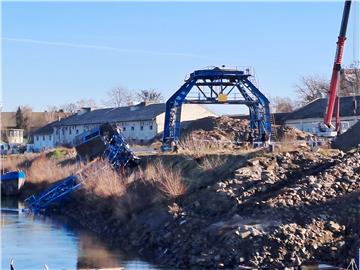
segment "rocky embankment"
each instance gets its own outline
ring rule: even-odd
[[[313,261],[342,266],[347,265],[360,246],[360,149],[349,153],[335,152],[328,154],[295,151],[295,152],[258,157],[249,160],[247,164],[234,172],[233,177],[222,179],[176,199],[167,200],[130,214],[123,220],[116,219],[114,213],[120,209],[111,209],[113,199],[93,201],[93,208],[85,209],[80,197],[64,211],[89,227],[124,247],[134,248],[140,253],[144,253],[158,263],[183,269],[245,269],[249,267],[276,269],[298,266],[305,262]]]

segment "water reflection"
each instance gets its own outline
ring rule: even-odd
[[[111,249],[105,245],[102,241],[89,232],[74,227],[64,220],[56,220],[37,215],[33,216],[17,210],[24,208],[22,204],[14,200],[2,200],[1,210],[1,269],[9,269],[9,263],[12,257],[15,261],[16,270],[38,270],[43,269],[44,264],[47,264],[51,270],[95,269],[118,269],[133,270],[137,269],[146,270],[158,270],[159,268],[137,259],[128,254],[125,254],[119,250]]]

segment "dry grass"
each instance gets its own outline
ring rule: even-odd
[[[223,156],[217,155],[215,156],[210,156],[204,157],[202,161],[201,162],[200,167],[205,170],[210,170],[215,169],[223,165],[226,161],[226,160]]]
[[[1,169],[5,171],[10,171],[17,170],[21,168],[23,163],[37,157],[39,155],[35,154],[31,154],[29,155],[15,155],[5,156],[1,158]]]
[[[29,180],[34,183],[46,181],[49,182],[53,182],[64,178],[74,173],[79,169],[79,165],[75,164],[73,165],[69,165],[61,166],[57,159],[48,158],[44,155],[40,155],[39,157],[34,160],[29,168],[25,169],[25,172]]]
[[[27,182],[37,183],[42,182],[53,182],[64,178],[70,175],[76,171],[80,168],[78,164],[64,165],[59,164],[63,159],[50,158],[46,157],[46,153],[41,153],[39,154],[19,155],[13,156],[9,156],[2,159],[2,167],[5,171],[18,170],[24,170],[26,174]]]
[[[214,141],[215,142],[207,141],[202,141],[196,140],[189,136],[187,136],[181,140],[179,144],[181,151],[185,154],[194,158],[198,158],[202,157],[207,154],[223,152],[225,148],[224,145]]]
[[[139,169],[137,173],[137,177],[143,181],[149,181],[153,184],[166,196],[172,198],[185,194],[187,188],[182,179],[180,171],[178,169],[172,168],[171,169],[166,166],[159,159],[152,164],[148,164],[145,170]]]
[[[113,170],[111,166],[105,161],[101,160],[97,160],[79,172],[78,175],[80,181],[83,181],[83,185],[86,190],[100,197],[111,197],[109,196],[120,197],[125,193],[126,189],[126,185],[127,179],[123,173],[119,173]]]

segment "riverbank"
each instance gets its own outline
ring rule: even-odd
[[[87,269],[150,270],[157,270],[164,269],[140,259],[137,253],[125,251],[107,244],[105,240],[100,238],[96,234],[85,228],[72,219],[62,215],[53,215],[49,216],[41,215],[30,215],[21,211],[24,206],[22,201],[18,201],[16,197],[2,197],[1,202],[1,256],[0,269],[9,269],[9,262],[14,258],[14,267],[18,270],[35,270],[44,269],[44,263],[51,269],[60,269],[83,270]]]
[[[271,154],[260,152],[229,154],[218,154],[195,157],[187,155],[155,155],[143,157],[140,169],[120,176],[95,174],[91,173],[82,177],[91,177],[86,181],[87,185],[72,195],[68,203],[57,210],[100,235],[108,241],[127,249],[131,249],[159,264],[184,269],[241,269],[246,266],[272,268],[293,267],[309,261],[316,261],[344,267],[356,255],[356,250],[360,245],[360,230],[358,225],[360,221],[360,149],[346,154],[336,151],[322,150],[316,153],[304,150]]]

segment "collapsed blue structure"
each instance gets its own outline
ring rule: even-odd
[[[79,135],[76,139],[77,144],[75,148],[81,160],[89,161],[100,156],[104,157],[114,169],[118,170],[127,166],[130,166],[137,163],[138,159],[125,141],[120,132],[107,123],[83,133]],[[51,205],[67,198],[70,193],[78,189],[82,183],[76,175],[71,175],[51,187],[47,190],[37,195],[33,195],[25,200],[26,205],[29,210],[35,213],[46,209]]]
[[[259,138],[265,133],[270,136],[271,132],[271,122],[269,105],[269,101],[251,81],[250,68],[244,71],[235,69],[228,69],[216,67],[211,69],[196,70],[186,79],[184,84],[170,97],[166,103],[165,121],[164,125],[163,142],[164,146],[170,146],[172,142],[178,142],[180,138],[180,129],[181,109],[183,103],[198,104],[240,104],[245,105],[249,108],[250,128],[255,131]],[[195,95],[188,95],[192,89],[196,90]]]

